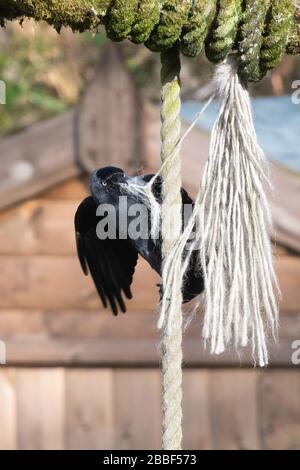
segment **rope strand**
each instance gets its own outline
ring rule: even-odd
[[[166,275],[165,266],[174,244],[180,235],[182,215],[181,184],[181,163],[179,149],[177,144],[180,139],[180,83],[179,79],[180,67],[179,47],[176,46],[170,50],[161,54],[162,68],[161,72],[162,90],[162,97],[161,119],[162,123],[161,134],[162,144],[161,151],[163,187],[162,185],[163,202],[161,211],[162,227],[162,237],[163,271],[162,276],[164,293],[169,292],[169,281]],[[166,299],[164,294],[163,302],[172,303],[172,328],[170,332],[167,326],[163,326],[161,342],[162,381],[163,445],[163,450],[180,450],[182,438],[182,315],[181,307],[182,303],[181,277],[173,282],[172,296]]]

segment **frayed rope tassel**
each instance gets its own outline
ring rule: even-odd
[[[158,326],[170,329],[172,324],[172,293],[180,275],[183,279],[193,249],[199,250],[200,265],[203,273],[205,285],[205,314],[203,330],[204,341],[210,345],[211,353],[219,354],[229,347],[245,347],[251,342],[254,361],[263,366],[268,365],[267,333],[270,329],[275,339],[278,331],[278,309],[275,288],[279,292],[274,270],[270,237],[272,226],[271,216],[263,185],[269,183],[266,173],[266,158],[258,144],[252,118],[250,98],[247,89],[241,82],[237,73],[238,59],[233,53],[226,61],[217,67],[215,77],[216,93],[221,103],[220,110],[212,131],[209,155],[200,189],[195,204],[193,214],[187,226],[165,261],[163,277],[166,285]],[[189,254],[181,265],[181,261],[188,240],[192,239],[192,231],[196,226],[195,235],[190,247]]]

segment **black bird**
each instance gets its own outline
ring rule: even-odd
[[[161,252],[161,240],[160,235],[155,242],[150,236],[151,228],[151,218],[148,210],[146,218],[141,219],[147,231],[146,237],[140,235],[134,236],[128,232],[128,227],[133,219],[129,214],[135,203],[144,204],[143,192],[136,192],[136,188],[143,188],[155,175],[149,175],[130,177],[126,176],[123,170],[115,167],[107,167],[94,171],[91,175],[90,182],[91,196],[85,198],[78,208],[75,215],[75,226],[77,250],[82,269],[86,276],[90,272],[99,295],[105,308],[109,304],[114,315],[117,315],[119,310],[125,312],[126,308],[123,298],[123,293],[129,299],[133,298],[130,288],[139,254],[145,259],[157,273],[161,274],[162,257]],[[197,252],[193,251],[183,285],[183,299],[186,303],[202,292],[204,287],[201,273],[197,267]],[[100,221],[104,222],[109,208],[113,208],[115,215],[111,223],[112,233],[109,238],[99,237],[97,226]],[[152,186],[152,191],[157,202],[161,204],[161,178],[156,178]],[[183,204],[193,205],[193,203],[186,191],[182,189],[182,198]],[[120,224],[119,216],[125,218],[125,230]],[[125,198],[127,202],[127,212],[124,213],[124,202]],[[100,216],[96,214],[97,208],[102,212]]]

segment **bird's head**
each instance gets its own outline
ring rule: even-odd
[[[102,204],[111,204],[116,205],[119,197],[122,193],[121,186],[122,185],[126,184],[126,176],[123,170],[119,168],[109,166],[94,171],[91,175],[90,181],[90,185],[91,193],[97,205]]]
[[[115,214],[127,214],[126,220],[129,221],[136,216],[130,214],[132,206],[140,205],[140,214],[143,214],[146,223],[150,214],[153,220],[158,221],[153,225],[158,225],[159,215],[159,206],[151,189],[148,184],[154,175],[136,176],[127,176],[121,168],[111,167],[107,167],[93,171],[91,175],[90,183],[91,193],[97,207],[102,206],[103,211],[104,206],[112,206]],[[133,213],[139,212],[136,206]],[[119,216],[116,220],[119,221]],[[109,209],[106,207],[105,210]]]

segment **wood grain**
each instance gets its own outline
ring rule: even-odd
[[[137,370],[128,369],[114,371],[114,417],[115,439],[114,448],[119,450],[134,449],[153,449],[159,449],[161,445],[160,388],[160,374],[158,370]]]
[[[0,369],[0,441],[0,450],[16,450],[18,445],[17,440],[17,415],[16,394],[15,371],[13,368],[5,368],[1,366]]]
[[[69,368],[65,370],[58,368],[9,368],[0,368],[0,416],[1,420],[0,435],[0,449],[116,449],[126,450],[145,449],[158,449],[160,445],[161,410],[160,405],[160,371],[156,368]],[[300,411],[299,407],[300,379],[298,370],[279,369],[253,370],[237,369],[185,369],[183,402],[184,416],[184,436],[183,449],[300,449]]]
[[[17,405],[18,413],[18,447],[22,450],[53,450],[51,449],[59,450],[65,448],[64,421],[65,412],[64,375],[64,370],[59,368],[45,369],[20,368],[16,372]]]
[[[51,256],[0,256],[1,269],[0,274],[0,308],[19,309],[101,309],[101,304],[91,279],[83,274],[76,256],[63,257]],[[127,302],[128,308],[147,309],[155,307],[158,300],[158,289],[155,284],[160,281],[155,272],[141,259],[137,268],[132,289],[133,295],[133,300]]]
[[[76,250],[74,226],[74,216],[81,200],[75,201],[34,199],[5,212],[0,215],[0,254],[11,255],[18,254],[22,255],[27,254],[54,255],[75,254]]]
[[[143,118],[142,101],[124,62],[120,48],[112,43],[108,42],[105,47],[94,79],[86,93],[80,106],[78,118],[78,156],[82,166],[89,171],[102,166],[112,165],[121,168],[130,173],[140,168],[143,162]]]
[[[57,200],[59,201],[64,200],[69,201],[67,200],[75,201],[73,200],[79,201],[83,199],[88,195],[89,191],[88,185],[87,185],[82,176],[77,178],[71,178],[62,183],[58,183],[52,188],[44,192],[39,196],[42,198],[48,200]]]
[[[209,388],[211,423],[212,428],[213,448],[217,449],[248,450],[258,449],[259,445],[257,415],[256,389],[256,381],[257,375],[254,371],[228,370],[210,371],[210,384]]]
[[[6,342],[8,363],[22,365],[57,365],[116,366],[120,365],[135,366],[158,366],[159,357],[156,346],[159,340],[159,332],[156,327],[156,317],[153,311],[133,310],[116,318],[107,312],[85,311],[0,311],[0,329],[2,339]],[[200,322],[194,322],[184,334],[184,353],[185,365],[189,367],[202,366],[208,366],[217,368],[226,366],[249,367],[253,366],[251,350],[247,349],[240,351],[240,357],[232,350],[218,356],[210,355],[209,351],[204,349],[200,333]],[[282,316],[279,340],[277,344],[270,340],[270,367],[282,366],[291,367],[292,342],[300,338],[300,314],[290,313]]]
[[[209,379],[210,375],[208,370],[194,369],[189,370],[185,370],[183,376],[183,448],[186,449],[195,450],[199,449],[204,450],[212,449],[213,446],[211,428],[210,409]]]
[[[70,369],[66,371],[66,423],[67,449],[76,450],[87,449],[91,450],[106,449],[111,449],[113,445],[113,371],[109,369]]]
[[[0,289],[1,293],[0,308],[61,309],[84,309],[99,308],[100,304],[94,287],[90,278],[85,277],[82,273],[76,256],[17,256],[13,255],[9,256],[1,255],[0,260],[1,265],[0,278]],[[281,311],[299,311],[300,299],[299,281],[300,277],[300,257],[282,256],[277,259],[276,263],[282,294]],[[154,308],[158,300],[158,290],[156,285],[159,281],[158,275],[141,259],[134,277],[133,292],[133,300],[128,302],[128,308]]]
[[[295,311],[299,310],[300,302],[300,256],[281,256],[276,259],[276,266],[278,277],[280,289],[281,289],[282,297],[280,304],[281,310],[286,311]]]
[[[300,408],[299,404],[300,394],[300,377],[299,370],[269,370],[260,372],[258,383],[258,406],[259,422],[260,438],[263,448],[270,450],[280,450],[285,449],[296,450],[300,450]]]
[[[108,310],[90,311],[58,311],[60,310],[46,311],[2,310],[0,313],[0,329],[2,338],[16,340],[19,338],[29,337],[33,338],[39,335],[49,338],[61,338],[88,339],[113,338],[117,339],[124,338],[132,339],[143,338],[149,338],[154,340],[157,336],[156,319],[155,314],[150,310],[132,310],[117,317],[113,316]],[[198,332],[191,329],[188,335],[198,336]]]
[[[79,174],[79,169],[75,162],[74,133],[75,111],[71,110],[62,116],[36,124],[13,136],[5,139],[0,145],[0,156],[1,160],[0,175],[0,210],[25,199],[31,197],[42,191]]]

